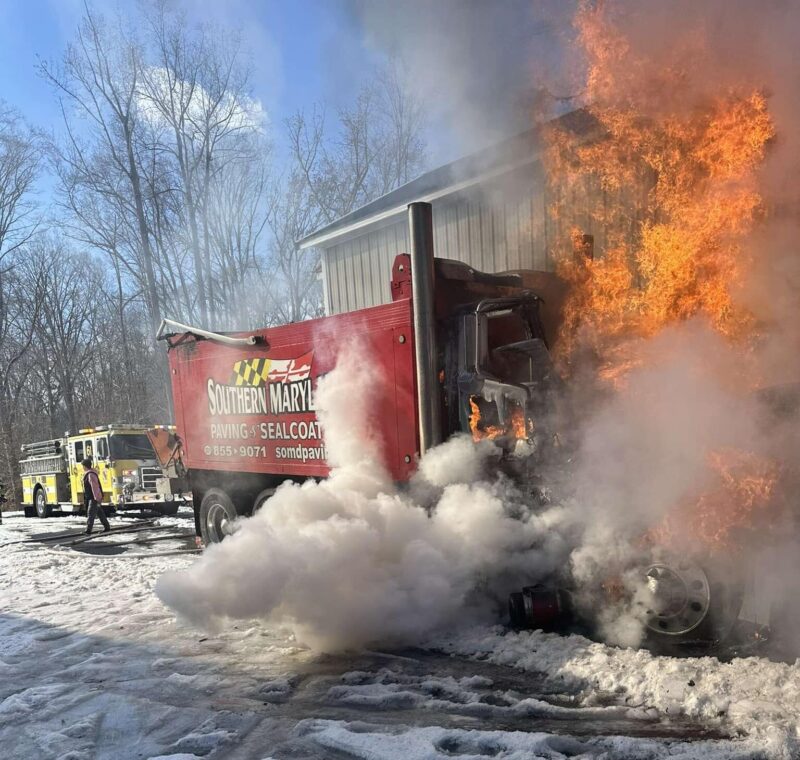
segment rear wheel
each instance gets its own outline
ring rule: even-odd
[[[52,512],[52,507],[47,502],[45,490],[41,487],[36,490],[34,497],[34,503],[37,516],[43,519],[51,516]]]
[[[673,644],[721,642],[727,638],[736,622],[742,605],[744,590],[744,581],[741,573],[731,563],[701,564],[688,560],[668,561],[653,563],[647,570],[646,577],[651,596],[652,608],[648,610],[647,624],[649,639],[661,647]]]
[[[234,523],[238,516],[237,510],[229,496],[222,489],[212,488],[207,491],[203,497],[200,507],[199,514],[200,527],[203,540],[206,545],[220,542],[227,536],[234,532]]]
[[[263,507],[266,502],[274,495],[276,488],[267,488],[258,493],[253,502],[252,514],[254,514]]]

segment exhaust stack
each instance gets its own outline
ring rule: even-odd
[[[433,246],[432,207],[430,203],[416,202],[408,206],[412,289],[413,316],[415,339],[415,360],[420,439],[420,455],[424,455],[426,451],[441,442],[440,391],[437,373],[437,353],[434,306],[435,278]]]

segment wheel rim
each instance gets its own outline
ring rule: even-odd
[[[648,609],[647,627],[654,633],[671,636],[679,636],[695,630],[705,619],[710,608],[711,592],[708,578],[702,568],[690,563],[682,563],[671,565],[658,563],[650,566],[645,574],[651,597],[651,609]]]
[[[44,517],[46,510],[46,501],[44,496],[44,492],[40,489],[37,493],[36,498],[36,510],[40,517]]]
[[[206,521],[206,526],[209,537],[212,542],[221,542],[226,536],[230,535],[234,532],[232,519],[224,505],[218,502],[211,505],[207,512]]]

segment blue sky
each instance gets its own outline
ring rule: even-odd
[[[298,109],[321,103],[332,109],[352,101],[360,86],[390,50],[399,54],[426,114],[430,165],[446,162],[530,126],[530,118],[517,102],[519,94],[536,78],[559,61],[552,49],[560,30],[569,27],[574,0],[166,0],[185,10],[189,19],[238,30],[252,62],[252,90],[270,119],[276,152],[281,157],[283,121]],[[58,60],[74,35],[84,9],[84,0],[0,0],[0,98],[19,109],[34,126],[58,132],[62,125],[57,99],[35,70],[39,59]],[[133,16],[141,0],[91,0],[92,7],[109,16],[121,11]],[[551,90],[562,93],[568,86],[548,74]]]
[[[192,18],[215,22],[241,30],[245,46],[252,55],[254,95],[261,100],[275,129],[280,129],[280,122],[297,109],[324,101],[333,106],[352,98],[365,71],[382,57],[366,45],[357,23],[344,4],[322,0],[248,2],[244,0],[185,0],[183,4]],[[47,129],[59,129],[61,119],[56,99],[49,87],[36,72],[37,58],[51,60],[59,58],[78,25],[83,8],[83,0],[0,0],[0,98],[17,108],[36,126]],[[95,1],[92,6],[106,12],[135,9],[136,2]]]

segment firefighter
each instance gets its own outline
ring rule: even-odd
[[[103,526],[105,532],[111,529],[102,505],[103,493],[98,474],[93,467],[93,463],[91,458],[84,458],[81,463],[84,470],[83,483],[84,503],[87,513],[87,524],[86,535],[91,534],[94,522],[96,516],[98,515]]]

